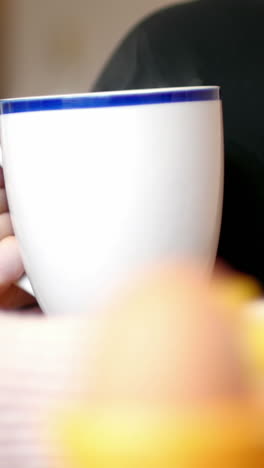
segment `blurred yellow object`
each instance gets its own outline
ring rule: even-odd
[[[239,276],[218,277],[210,289],[197,276],[186,273],[186,279],[172,269],[152,278],[118,303],[108,315],[109,322],[95,352],[93,384],[94,389],[88,393],[86,402],[57,416],[54,440],[64,456],[62,468],[264,468],[264,413],[252,395],[250,377],[245,371],[239,351],[244,354],[259,376],[263,370],[264,328],[262,315],[253,311],[253,305],[260,292],[258,285],[251,279]],[[236,346],[242,336],[241,347]]]
[[[231,310],[236,312],[235,317],[239,318],[241,309],[245,304],[255,300],[260,297],[261,290],[258,284],[255,280],[250,277],[243,275],[236,274],[234,275],[222,276],[214,280],[213,287],[213,291],[216,295],[216,297],[219,302],[228,313]]]
[[[80,409],[64,415],[56,426],[62,451],[65,455],[62,466],[68,468],[259,468],[264,466],[264,432],[263,421],[252,410],[243,408],[220,408],[216,409],[184,413],[180,411],[173,415],[173,411],[164,413],[156,411],[142,411],[136,408],[125,411],[115,410],[87,412],[87,409]]]
[[[249,362],[252,367],[253,372],[254,371],[264,379],[264,301],[258,301],[247,306],[244,310],[244,315],[242,335],[242,339]]]
[[[253,279],[249,277],[241,275],[234,275],[232,276],[224,276],[216,280],[213,286],[213,290],[220,304],[223,308],[222,310],[232,319],[234,319],[240,334],[242,331],[242,344],[252,370],[264,376],[264,301],[258,299],[260,296],[260,288],[257,282]]]

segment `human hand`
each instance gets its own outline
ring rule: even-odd
[[[18,287],[14,284],[22,275],[24,272],[24,268],[16,239],[14,235],[12,225],[8,208],[8,204],[6,195],[3,172],[2,168],[0,166],[0,308],[5,309],[18,309],[35,304],[35,299],[30,295]]]

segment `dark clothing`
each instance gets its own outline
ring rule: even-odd
[[[106,66],[94,87],[96,91],[178,86],[221,85],[224,107],[225,137],[225,187],[223,220],[218,255],[235,268],[255,276],[264,284],[264,83],[264,0],[201,0],[190,3],[177,5],[160,11],[144,20],[132,30],[118,48]]]

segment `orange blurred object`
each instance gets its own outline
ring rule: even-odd
[[[139,408],[121,411],[120,408],[90,412],[85,412],[84,408],[64,415],[61,421],[60,435],[65,448],[63,462],[63,468],[240,468],[261,468],[263,464],[263,427],[257,424],[257,415],[243,407],[220,408],[208,410],[185,412],[170,413],[148,412]]]
[[[213,286],[208,282],[196,267],[176,268],[172,266],[158,269],[141,278],[117,298],[102,315],[103,325],[97,338],[92,369],[86,374],[84,361],[82,378],[87,390],[87,398],[82,402],[81,407],[63,415],[57,426],[65,456],[70,468],[258,468],[264,465],[264,419],[254,401],[247,363],[241,350],[241,335],[233,317],[239,317],[239,310],[244,302],[257,294],[254,284],[233,279],[233,291],[223,279]]]

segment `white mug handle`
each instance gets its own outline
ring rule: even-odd
[[[35,296],[30,282],[27,276],[24,274],[16,283],[16,285],[33,296]],[[2,150],[0,145],[0,166],[3,166],[2,161]]]

